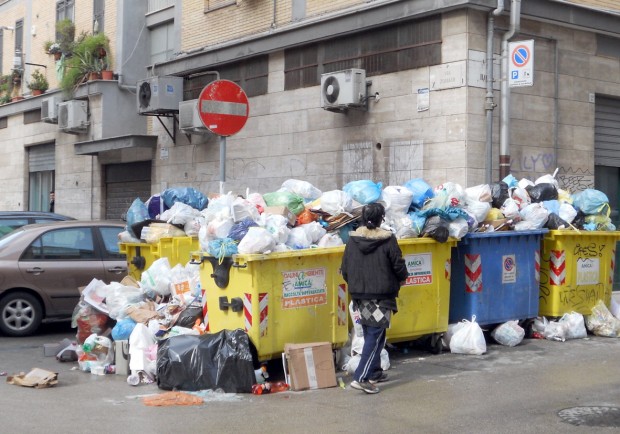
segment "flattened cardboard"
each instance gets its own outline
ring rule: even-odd
[[[8,376],[7,379],[7,383],[26,387],[41,388],[45,388],[55,386],[57,383],[58,373],[53,372],[38,368],[34,368],[27,374],[21,373],[16,375]]]
[[[292,390],[299,390],[316,389],[334,387],[337,385],[332,349],[332,345],[328,342],[320,342],[316,343],[292,344],[285,344],[284,351],[285,349],[285,375],[290,378],[289,383]]]

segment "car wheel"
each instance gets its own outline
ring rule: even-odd
[[[33,295],[23,292],[16,292],[7,295],[0,300],[0,330],[5,334],[9,336],[26,336],[34,333],[38,328],[42,320],[42,310],[41,303]]]

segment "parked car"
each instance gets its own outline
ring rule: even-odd
[[[28,224],[40,223],[56,221],[60,221],[73,220],[73,217],[71,217],[59,214],[47,212],[31,211],[4,211],[0,213],[0,237],[18,228]]]
[[[10,336],[23,336],[32,334],[37,330],[44,319],[59,318],[70,318],[79,299],[79,288],[87,285],[94,277],[107,283],[122,280],[127,274],[126,256],[119,253],[118,234],[126,228],[122,222],[69,220],[60,222],[26,225],[0,238],[0,332]]]

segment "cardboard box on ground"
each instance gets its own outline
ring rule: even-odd
[[[327,342],[316,342],[318,343],[285,344],[283,356],[284,371],[286,379],[292,390],[298,390],[317,389],[337,386],[335,368],[331,343]]]

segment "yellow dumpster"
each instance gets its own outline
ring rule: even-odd
[[[267,254],[240,254],[220,260],[202,252],[192,253],[193,261],[201,263],[201,284],[205,292],[205,321],[209,332],[240,328],[244,328],[257,350],[259,361],[280,357],[286,343],[331,342],[335,349],[346,343],[350,326],[348,307],[350,299],[347,286],[340,272],[344,246]],[[399,312],[393,317],[392,326],[387,333],[388,340],[392,342],[411,340],[428,335],[436,335],[432,345],[441,345],[440,335],[447,330],[450,288],[450,268],[451,248],[456,246],[456,241],[440,243],[428,238],[417,238],[398,241],[410,274],[397,299]]]
[[[434,352],[441,352],[441,335],[447,331],[449,317],[450,295],[451,249],[457,245],[457,241],[451,239],[444,243],[440,243],[430,238],[399,239],[399,244],[409,272],[405,285],[401,288],[397,299],[398,313],[393,316],[391,327],[387,332],[387,340],[391,343],[412,340],[428,335],[432,336],[431,343]]]
[[[119,248],[121,253],[126,255],[129,272],[130,275],[140,282],[142,272],[150,267],[155,260],[165,257],[167,257],[172,267],[178,264],[184,265],[191,260],[191,252],[195,251],[199,249],[199,242],[197,237],[176,237],[162,238],[156,243],[121,243]]]
[[[200,263],[201,284],[205,292],[204,303],[205,323],[208,332],[217,332],[226,329],[244,329],[255,347],[260,361],[281,357],[285,343],[331,342],[334,349],[343,346],[348,338],[348,318],[347,289],[339,270],[344,247],[311,249],[265,254],[239,254],[219,260],[203,252],[192,253],[193,260]]]
[[[600,300],[610,307],[615,263],[616,244],[620,239],[620,231],[594,231],[550,230],[543,239],[542,257],[540,259],[540,278],[539,315],[543,316],[558,317],[574,311],[586,315],[590,315],[592,307]]]

